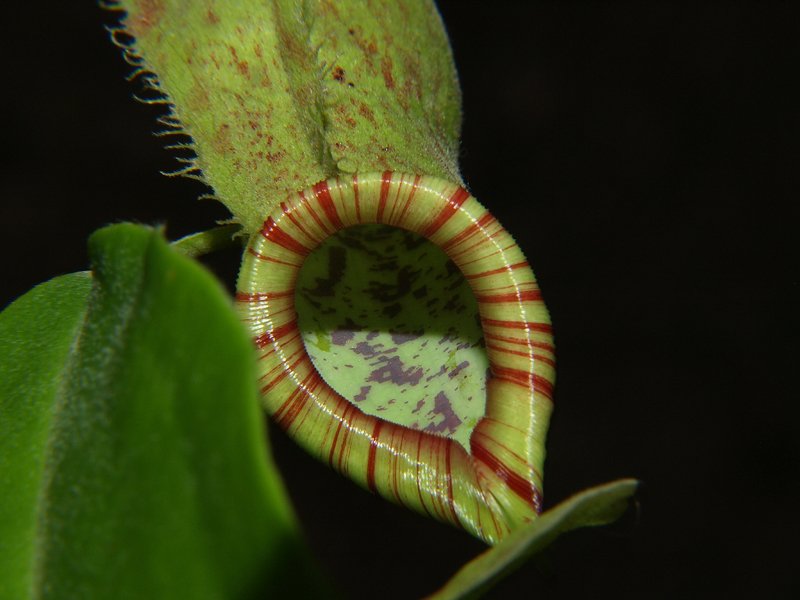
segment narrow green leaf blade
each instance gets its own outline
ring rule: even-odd
[[[89,241],[96,283],[90,295],[85,320],[72,353],[64,365],[63,388],[53,402],[44,474],[39,482],[35,547],[30,592],[16,597],[144,598],[249,598],[296,588],[300,598],[325,595],[297,533],[295,519],[268,455],[256,396],[252,347],[218,283],[197,264],[169,248],[158,232],[130,225],[119,225],[96,232]]]
[[[171,247],[176,251],[190,258],[195,258],[227,248],[235,245],[238,241],[233,237],[242,228],[238,225],[226,225],[186,236],[171,243]]]
[[[601,525],[613,522],[625,512],[629,500],[637,488],[639,482],[630,478],[587,489],[544,513],[529,525],[512,533],[499,544],[479,556],[462,567],[439,591],[428,597],[428,600],[461,600],[477,598],[499,581],[511,573],[533,555],[541,551],[562,533],[580,527]]]
[[[37,521],[37,498],[43,474],[49,428],[56,397],[62,389],[65,369],[86,311],[86,299],[92,287],[92,276],[88,272],[62,276],[39,285],[6,308],[0,315],[0,567],[0,598],[23,598],[32,584],[32,571]]]

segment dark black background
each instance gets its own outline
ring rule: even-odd
[[[439,3],[453,43],[465,98],[463,172],[470,188],[514,234],[533,265],[555,322],[559,374],[546,468],[546,502],[549,507],[588,486],[627,476],[643,479],[640,523],[634,528],[587,530],[565,535],[548,552],[554,575],[547,579],[529,563],[488,597],[572,598],[783,597],[800,583],[797,573],[800,448],[795,407],[798,353],[798,164],[800,44],[800,3],[747,2],[689,3],[470,2],[451,0]],[[123,78],[130,71],[102,28],[115,20],[87,0],[4,3],[0,26],[0,140],[1,306],[47,278],[88,267],[84,240],[97,227],[124,220],[166,224],[171,238],[203,229],[227,215],[222,205],[194,199],[205,191],[199,183],[158,175],[178,166],[152,134],[159,109],[130,99],[140,86]],[[276,432],[274,448],[314,552],[350,598],[415,598],[434,590],[483,546],[466,535],[382,502],[312,461]],[[234,251],[209,263],[231,285],[238,260]]]

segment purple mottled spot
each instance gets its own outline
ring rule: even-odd
[[[462,302],[460,297],[456,294],[449,299],[447,303],[442,307],[443,310],[449,312],[454,312],[457,314],[464,310],[466,308]]]
[[[354,338],[355,332],[351,331],[341,330],[336,330],[331,335],[331,343],[337,346],[345,346],[348,342]]]
[[[448,260],[445,265],[448,277],[457,274],[461,275],[461,272],[457,265],[451,260]]]
[[[444,419],[437,425],[431,423],[423,430],[430,433],[448,435],[448,433],[452,434],[461,425],[462,421],[455,413],[452,408],[451,403],[445,393],[440,391],[434,399],[434,408],[427,415],[443,415]]]
[[[446,373],[447,369],[443,364],[440,368],[440,370],[436,373],[426,378],[426,381],[430,381],[430,380],[443,374]]]
[[[366,397],[372,386],[361,386],[359,394],[355,395],[353,399],[356,402],[360,402],[366,400]]]
[[[401,385],[410,384],[412,387],[418,384],[423,375],[422,368],[413,366],[403,371],[403,363],[398,356],[393,356],[387,360],[385,356],[381,358],[385,361],[385,364],[372,372],[366,381],[374,381],[380,383],[391,382],[397,385]]]
[[[449,373],[449,378],[452,379],[458,376],[461,371],[469,366],[469,362],[468,361],[464,361],[458,365],[453,371]]]
[[[394,302],[411,292],[411,289],[414,283],[420,275],[420,271],[413,271],[407,264],[400,269],[394,260],[383,264],[376,270],[395,272],[397,278],[395,284],[389,284],[376,281],[369,281],[369,286],[365,291],[370,294],[373,301],[380,302]]]
[[[397,348],[391,348],[388,350],[380,350],[383,348],[383,344],[379,344],[371,345],[366,342],[360,342],[351,350],[355,353],[370,358],[374,357],[380,354],[384,354],[394,352],[396,352]]]
[[[413,232],[402,229],[404,236],[403,242],[407,251],[411,251],[427,241],[425,238]]]
[[[411,333],[391,333],[391,339],[395,344],[400,345],[406,342],[415,340],[421,336],[421,334]]]
[[[307,287],[303,292],[306,298],[310,295],[321,297],[330,297],[335,295],[335,287],[343,278],[346,267],[346,251],[343,247],[334,246],[328,248],[328,278],[315,278],[316,287],[312,289]]]
[[[390,318],[397,316],[402,310],[402,306],[399,302],[383,307],[383,314]]]
[[[415,409],[411,411],[412,414],[416,413],[424,406],[425,402],[424,398],[423,400],[418,401]]]
[[[438,343],[440,345],[453,341],[457,341],[459,339],[458,338],[455,334],[451,335],[452,331],[451,329],[450,331],[446,332]]]

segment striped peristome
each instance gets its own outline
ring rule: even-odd
[[[555,372],[551,322],[532,271],[512,237],[482,205],[459,185],[429,176],[387,171],[340,177],[321,182],[286,199],[249,243],[238,282],[237,306],[258,347],[260,383],[264,404],[274,420],[309,452],[364,487],[396,503],[464,529],[490,544],[496,544],[506,533],[537,517],[540,511],[545,437],[551,411]],[[366,223],[381,223],[416,232],[441,248],[462,272],[477,298],[492,378],[486,383],[486,409],[469,437],[469,450],[450,438],[395,424],[364,412],[328,385],[311,362],[297,324],[294,300],[297,275],[307,256],[330,236],[347,227]]]

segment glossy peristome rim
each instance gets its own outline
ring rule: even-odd
[[[551,410],[554,379],[554,350],[550,320],[531,269],[516,243],[491,214],[459,185],[429,176],[395,172],[360,174],[323,181],[288,198],[270,215],[247,249],[238,282],[237,305],[241,317],[251,331],[259,352],[258,368],[264,405],[275,421],[313,455],[366,488],[404,506],[464,529],[493,545],[509,531],[535,518],[540,512],[545,438]],[[364,223],[382,223],[416,232],[440,247],[461,270],[477,298],[492,376],[487,383],[486,412],[471,434],[469,453],[452,439],[395,424],[367,414],[330,387],[314,367],[299,333],[294,305],[295,281],[306,257],[327,238],[345,228]]]

